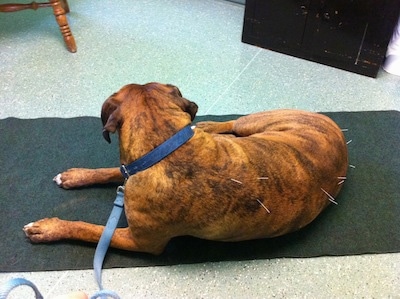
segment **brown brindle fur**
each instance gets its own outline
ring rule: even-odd
[[[125,187],[125,211],[129,227],[117,229],[110,246],[128,250],[160,254],[170,239],[176,236],[190,235],[206,239],[224,241],[236,241],[279,236],[300,229],[313,221],[330,202],[324,190],[334,197],[340,192],[340,177],[345,177],[348,165],[347,146],[342,132],[332,120],[320,114],[294,110],[278,110],[247,115],[231,122],[204,122],[197,125],[194,136],[185,144],[156,165],[129,178]],[[102,108],[102,119],[104,126],[104,137],[109,140],[109,133],[119,132],[120,163],[127,164],[139,158],[193,121],[198,106],[184,98],[175,86],[150,83],[145,85],[130,84],[126,86],[106,100]],[[24,231],[33,242],[46,242],[64,239],[74,239],[92,242],[98,241],[104,227],[77,221],[69,221],[54,218],[40,220],[25,226]],[[99,183],[123,181],[119,168],[88,169],[74,168],[62,173],[57,180],[60,186],[67,189]]]

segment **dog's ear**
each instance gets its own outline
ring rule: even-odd
[[[184,111],[188,113],[191,117],[191,121],[193,121],[195,117],[198,110],[198,107],[196,103],[188,100],[184,98],[180,98],[182,99],[183,106],[181,106],[183,110]]]
[[[109,143],[111,143],[110,133],[115,133],[117,129],[121,127],[122,121],[119,108],[122,101],[117,101],[114,94],[105,101],[102,107],[101,113],[101,117],[103,125],[103,136],[105,140]]]
[[[122,119],[120,115],[120,110],[118,107],[109,117],[106,123],[103,128],[103,138],[109,143],[111,143],[110,133],[115,133],[117,129],[118,129],[121,127],[122,123]]]
[[[174,85],[170,84],[167,84],[165,85],[169,87],[171,91],[170,90],[170,94],[174,96],[183,97],[181,92],[180,92],[179,88]]]
[[[198,110],[198,108],[197,104],[184,98],[178,87],[175,86],[170,84],[166,85],[171,88],[171,90],[170,94],[179,99],[178,101],[178,105],[180,106],[183,111],[187,112],[191,116],[191,120],[193,121]]]

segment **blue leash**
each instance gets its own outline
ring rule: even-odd
[[[22,278],[15,278],[10,280],[6,283],[4,284],[0,287],[0,299],[6,299],[10,293],[11,291],[20,286],[28,286],[32,288],[35,294],[35,298],[38,299],[44,299],[44,298],[38,289],[33,283],[26,279]],[[92,296],[89,298],[92,299],[103,298],[107,298],[120,299],[120,298],[115,292],[107,290],[103,290],[98,292],[97,292]]]
[[[98,243],[96,249],[93,262],[94,268],[95,277],[98,284],[100,290],[103,290],[101,275],[102,267],[104,260],[106,254],[111,241],[113,235],[116,228],[124,207],[124,187],[120,185],[117,189],[117,194],[112,211],[110,215],[104,230]]]
[[[7,298],[11,291],[20,286],[28,286],[32,288],[35,294],[35,298],[38,299],[44,299],[44,298],[38,289],[33,283],[26,279],[22,278],[15,278],[10,280],[5,284],[0,287],[0,299],[5,299]],[[107,298],[120,299],[120,298],[115,292],[106,290],[102,290],[94,294],[90,299],[105,298]]]
[[[23,278],[16,278],[9,281],[5,284],[1,286],[0,291],[0,299],[6,299],[10,292],[17,287],[24,285],[32,288],[35,294],[35,298],[38,299],[43,299],[43,297],[36,286],[31,282],[30,281]]]

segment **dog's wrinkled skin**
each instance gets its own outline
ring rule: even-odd
[[[185,144],[156,165],[129,178],[125,187],[125,211],[129,227],[117,229],[110,246],[127,250],[160,254],[170,239],[176,236],[189,235],[210,240],[235,241],[279,236],[299,229],[310,223],[332,200],[325,192],[333,197],[337,195],[342,185],[339,180],[346,175],[348,165],[347,146],[342,132],[332,120],[320,114],[294,110],[279,110],[252,114],[226,123],[204,122],[197,125],[194,136]],[[142,156],[192,122],[197,111],[197,105],[184,98],[175,86],[150,83],[145,85],[130,84],[124,87],[105,101],[102,108],[102,119],[104,126],[104,137],[109,140],[109,133],[119,132],[120,159],[122,164],[128,164]],[[73,239],[97,243],[105,227],[78,221],[69,221],[52,218],[37,221],[24,227],[25,232],[32,242],[48,242],[63,239]],[[65,189],[101,183],[124,181],[118,168],[91,169],[75,168],[62,173],[54,180]]]

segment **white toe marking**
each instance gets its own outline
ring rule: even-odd
[[[32,222],[28,224],[23,227],[26,228],[33,227],[33,224],[35,223]]]
[[[60,186],[62,184],[61,175],[62,174],[59,174],[53,178],[53,181],[56,182],[57,185]]]

